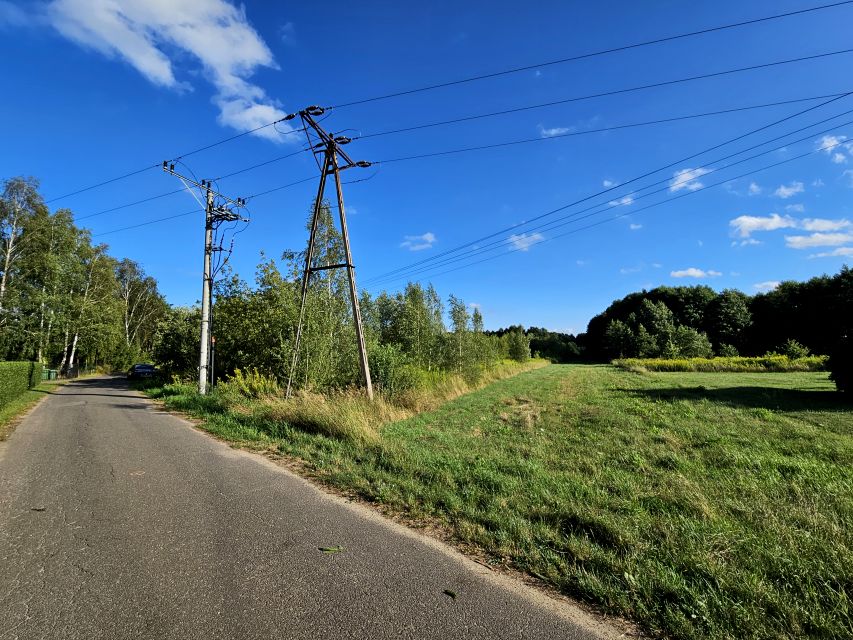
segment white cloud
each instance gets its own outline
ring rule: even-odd
[[[794,181],[789,186],[781,185],[774,191],[774,195],[779,198],[786,199],[804,191],[804,186],[802,182]]]
[[[808,231],[822,232],[835,231],[851,227],[851,222],[846,219],[839,219],[835,220],[816,218],[806,218],[801,221],[801,228]]]
[[[804,212],[805,208],[803,204],[792,204],[785,206],[785,210],[789,212],[801,213]]]
[[[729,224],[739,237],[746,238],[756,231],[768,231],[785,228],[793,228],[797,226],[797,221],[789,216],[780,216],[778,213],[774,213],[766,217],[743,215],[729,221]]]
[[[613,200],[608,203],[611,206],[626,206],[632,204],[634,201],[633,195],[630,194],[616,200]]]
[[[812,187],[819,188],[825,186],[825,184],[822,179],[819,178],[814,180],[811,184]]]
[[[843,143],[848,138],[845,136],[841,136],[825,135],[816,141],[816,150],[821,150],[828,154],[832,154],[834,149]]]
[[[751,237],[746,239],[739,242],[737,241],[732,242],[731,245],[732,247],[739,246],[743,247],[744,246],[750,246],[761,245],[764,243]]]
[[[470,302],[467,306],[472,309],[481,310],[482,307],[480,303]]]
[[[844,136],[825,135],[816,141],[816,150],[824,151],[830,158],[833,163],[838,164],[847,163],[849,155],[853,149],[853,145],[849,142],[845,142],[848,138]]]
[[[509,239],[516,250],[523,251],[528,251],[531,246],[544,240],[546,238],[538,232],[530,234],[524,233],[519,235],[513,234]]]
[[[853,241],[853,234],[847,233],[821,233],[817,232],[807,236],[785,236],[786,244],[789,248],[798,249],[827,246],[838,246]]]
[[[849,182],[849,186],[853,187],[853,170],[847,170],[843,171],[842,176],[843,177],[848,178]]]
[[[809,256],[810,258],[831,257],[844,257],[853,256],[853,247],[840,247],[828,252],[824,252],[813,254]]]
[[[427,232],[420,235],[410,235],[404,236],[404,240],[400,245],[401,248],[406,248],[412,251],[418,251],[431,248],[438,238],[431,232]]]
[[[762,188],[756,182],[751,182],[748,188],[748,194],[751,196],[758,195],[762,193]]]
[[[776,289],[781,283],[778,281],[765,281],[753,285],[753,288],[761,292],[770,291]]]
[[[617,183],[613,181],[605,179],[602,183],[605,188],[609,188],[617,186]]]
[[[702,188],[703,184],[697,179],[710,172],[703,168],[692,169],[688,168],[676,171],[673,175],[673,179],[669,182],[669,192],[676,192],[685,189],[689,191],[695,191]]]
[[[220,108],[219,124],[245,131],[280,118],[286,115],[263,89],[248,81],[259,67],[278,68],[271,51],[248,21],[243,6],[236,7],[225,0],[196,0],[180,2],[141,0],[54,0],[47,8],[47,17],[54,28],[66,38],[109,57],[123,59],[155,85],[177,90],[188,90],[190,85],[176,76],[176,60],[189,57],[201,64],[206,78],[217,89],[213,101]],[[279,133],[269,126],[254,134],[276,141],[282,140]]]
[[[632,267],[626,267],[620,268],[620,274],[625,275],[640,272],[642,269],[642,265]]]
[[[296,46],[296,34],[293,22],[288,21],[279,28],[280,39],[286,46]]]
[[[573,131],[574,129],[571,127],[560,127],[546,128],[540,124],[538,127],[540,134],[542,138],[546,138],[564,135]]]
[[[697,278],[717,277],[722,275],[720,271],[710,270],[706,271],[695,267],[691,267],[686,269],[673,271],[670,273],[671,277],[680,278],[688,277]]]
[[[642,228],[644,226],[641,224],[636,223],[632,223],[629,225],[629,229],[632,230],[638,230]]]

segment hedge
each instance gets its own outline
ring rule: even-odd
[[[0,406],[4,406],[41,382],[42,368],[41,363],[13,361],[0,362]]]
[[[669,372],[781,372],[804,371],[826,371],[827,356],[810,356],[792,359],[784,355],[769,355],[760,357],[731,357],[676,359],[628,359],[614,360],[613,364],[624,369]]]

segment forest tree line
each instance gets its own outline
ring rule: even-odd
[[[93,243],[90,232],[75,226],[72,211],[62,208],[51,213],[38,191],[38,182],[32,178],[16,177],[3,181],[0,197],[0,360],[31,360],[66,373],[81,365],[104,365],[121,368],[145,356],[153,347],[155,328],[168,309],[155,280],[147,275],[139,264],[129,259],[117,259],[109,255],[107,245]]]
[[[836,275],[815,277],[805,282],[783,282],[771,291],[751,296],[733,289],[716,292],[708,286],[664,287],[630,294],[614,302],[603,312],[591,319],[586,333],[577,337],[587,359],[601,362],[619,357],[687,357],[721,355],[761,356],[767,353],[793,351],[789,355],[807,352],[817,355],[828,355],[834,352],[853,327],[853,270],[845,266]]]

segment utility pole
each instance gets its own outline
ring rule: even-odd
[[[164,171],[179,178],[186,184],[191,184],[204,190],[206,198],[205,203],[205,230],[202,299],[198,391],[203,395],[207,393],[211,379],[211,353],[212,287],[213,277],[211,269],[214,230],[220,223],[241,220],[239,216],[224,205],[216,206],[216,197],[236,207],[243,207],[246,201],[241,198],[231,199],[213,189],[210,181],[203,180],[199,183],[175,171],[174,165],[164,160],[163,165]]]
[[[293,380],[298,360],[309,283],[311,275],[316,272],[333,269],[343,268],[347,270],[349,290],[362,376],[368,397],[374,398],[355,279],[355,268],[352,261],[340,173],[345,170],[355,167],[370,167],[371,163],[364,161],[353,161],[341,147],[352,141],[349,137],[329,134],[313,118],[322,115],[325,110],[321,107],[311,106],[295,114],[291,114],[285,119],[291,119],[299,115],[306,130],[310,127],[321,140],[313,149],[314,154],[323,153],[323,159],[319,185],[314,207],[302,281],[300,309],[294,344],[294,348],[287,390],[287,397],[291,397]],[[319,266],[313,266],[314,249],[319,219],[327,178],[330,174],[334,177],[344,252],[345,263]]]

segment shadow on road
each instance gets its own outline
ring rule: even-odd
[[[121,376],[112,376],[108,377],[88,378],[71,381],[62,388],[62,395],[85,396],[98,396],[116,398],[127,398],[142,399],[139,395],[113,393],[99,393],[94,390],[113,389],[119,391],[129,391],[130,389],[127,378]],[[44,393],[53,393],[51,390]]]
[[[841,393],[825,390],[796,390],[754,386],[730,387],[709,389],[702,386],[696,387],[670,388],[651,390],[623,389],[619,391],[631,396],[661,401],[692,400],[693,401],[708,400],[735,407],[764,408],[771,410],[792,412],[813,410],[826,411],[850,411],[853,403]]]

